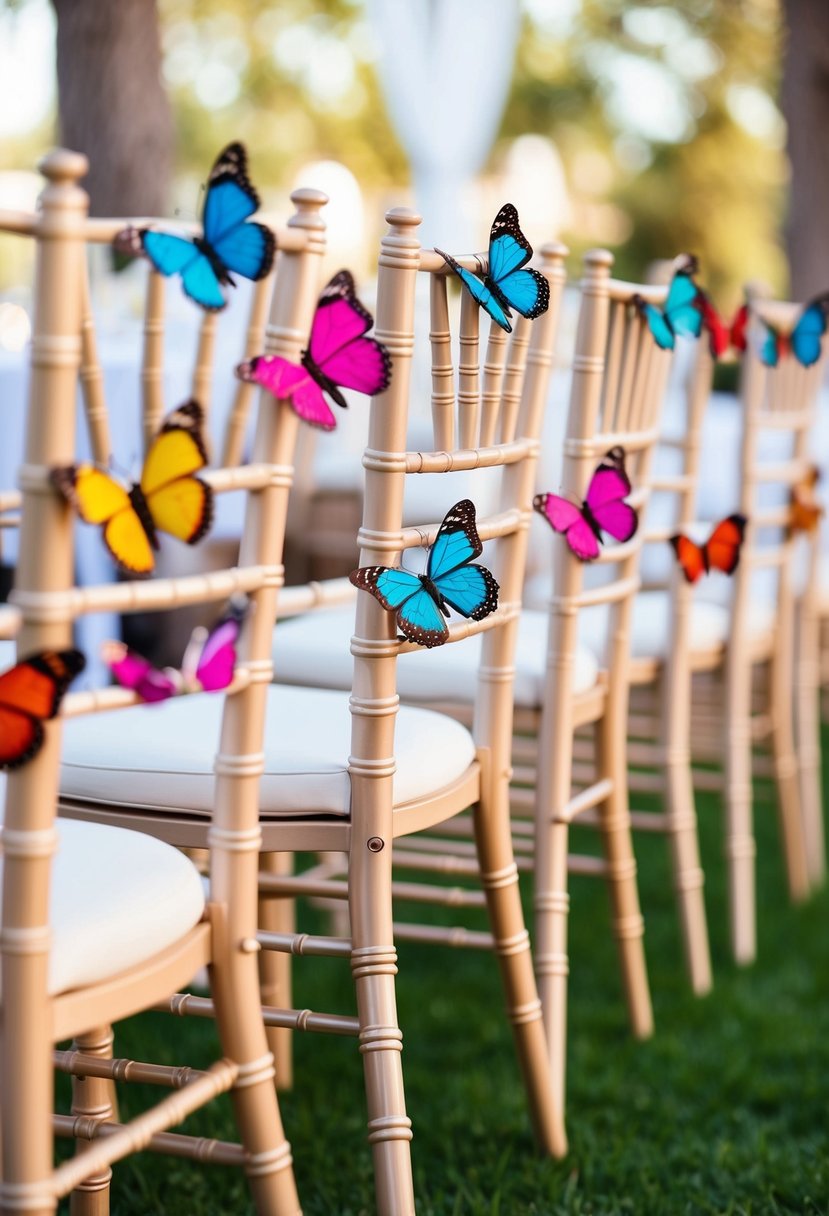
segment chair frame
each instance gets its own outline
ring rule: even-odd
[[[210,848],[210,892],[205,919],[175,945],[122,975],[50,998],[46,986],[50,942],[48,897],[58,783],[61,724],[48,724],[42,754],[9,777],[3,833],[4,871],[2,936],[3,1024],[0,1045],[6,1116],[2,1121],[4,1177],[0,1189],[0,1211],[51,1214],[59,1196],[73,1191],[72,1210],[78,1216],[102,1216],[108,1209],[109,1165],[146,1146],[191,1157],[243,1164],[260,1212],[298,1216],[300,1209],[273,1083],[274,1068],[258,1006],[255,905],[244,893],[255,887],[259,848],[258,787],[272,623],[281,570],[273,542],[290,484],[291,421],[266,408],[259,412],[253,465],[206,474],[214,490],[246,489],[249,493],[240,566],[210,575],[76,589],[73,580],[72,512],[52,491],[48,470],[71,462],[74,452],[76,388],[82,365],[93,401],[101,407],[90,325],[84,324],[85,242],[111,240],[114,222],[86,219],[87,197],[76,183],[88,171],[85,157],[58,149],[40,165],[48,181],[37,216],[0,215],[0,229],[35,236],[37,253],[32,373],[25,460],[20,476],[22,491],[21,553],[11,607],[2,611],[3,630],[25,651],[70,643],[72,621],[81,613],[102,610],[125,612],[212,600],[243,590],[256,605],[240,641],[240,663],[226,702],[216,773],[216,803],[206,839]],[[202,1074],[112,1058],[111,1023],[144,1008],[157,1006],[206,964],[211,972],[214,1010],[226,1057]],[[301,190],[293,196],[299,210],[286,231],[279,256],[287,285],[274,299],[273,340],[292,354],[297,346],[296,314],[284,308],[291,297],[303,328],[312,309],[316,258],[322,251],[321,193]],[[165,1131],[211,1097],[230,1090],[245,1146],[216,1144],[205,1156],[201,1142]],[[56,1118],[55,1131],[79,1137],[77,1156],[52,1169],[52,1042],[75,1035],[76,1050],[56,1056],[58,1066],[74,1078],[73,1116]],[[117,1124],[111,1084],[115,1079],[154,1080],[176,1091],[128,1124]],[[124,688],[67,694],[61,717],[125,707],[138,699]],[[105,411],[92,409],[97,455],[106,449]]]

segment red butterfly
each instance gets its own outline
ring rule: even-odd
[[[682,533],[669,538],[686,579],[692,585],[704,574],[716,569],[730,576],[738,565],[747,521],[745,516],[735,513],[718,523],[705,543],[700,546]]]
[[[0,769],[14,769],[24,764],[37,754],[44,741],[43,721],[56,717],[62,699],[70,683],[85,667],[85,656],[75,648],[61,651],[44,651],[31,655],[0,676]]]
[[[700,291],[698,299],[698,306],[702,312],[703,326],[708,333],[710,350],[713,359],[718,360],[731,348],[743,353],[747,347],[748,304],[743,303],[735,314],[730,324],[726,324],[705,293]]]

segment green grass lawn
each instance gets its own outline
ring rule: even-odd
[[[657,1034],[648,1043],[635,1043],[628,1036],[603,888],[593,880],[572,881],[568,1124],[571,1150],[561,1163],[543,1159],[534,1150],[493,958],[485,954],[401,945],[399,997],[409,1111],[414,1123],[414,1166],[420,1216],[576,1216],[797,1213],[829,1213],[829,893],[826,889],[801,908],[788,905],[772,802],[763,790],[757,802],[759,962],[742,971],[729,962],[721,818],[718,799],[701,796],[699,809],[715,974],[715,991],[703,1001],[691,997],[685,979],[664,838],[638,837],[637,849]],[[359,1056],[353,1039],[296,1036],[296,1088],[282,1102],[306,1216],[360,1216],[374,1212]],[[239,1172],[144,1155],[115,1167],[112,1209],[116,1216],[210,1216],[253,1212]],[[214,1051],[213,1024],[148,1015],[119,1027],[118,1055],[200,1065]],[[353,1012],[347,967],[332,960],[299,960],[295,967],[298,1006]],[[219,1103],[190,1120],[188,1127],[199,1133],[235,1138],[228,1105]],[[145,1097],[130,1086],[131,1102]]]

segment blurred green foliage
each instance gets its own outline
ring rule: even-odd
[[[570,192],[571,220],[563,236],[576,252],[599,241],[615,249],[620,274],[639,275],[650,261],[690,249],[702,259],[703,278],[727,303],[736,302],[745,279],[763,279],[785,288],[785,260],[778,241],[786,184],[782,120],[774,103],[779,81],[781,18],[777,0],[675,0],[671,5],[621,0],[537,0],[526,3],[511,95],[489,167],[497,172],[514,137],[533,132],[549,137],[561,157]],[[235,0],[160,0],[167,70],[177,116],[180,164],[197,179],[225,138],[245,138],[267,184],[287,186],[302,163],[315,156],[342,160],[371,192],[378,193],[409,180],[406,161],[389,123],[373,66],[378,49],[360,0]],[[231,85],[224,105],[209,96],[211,73]],[[232,73],[238,78],[238,93],[230,98]]]
[[[786,288],[786,262],[779,240],[786,194],[785,125],[776,107],[783,33],[779,0],[522,0],[523,18],[511,95],[487,171],[497,175],[516,136],[533,133],[549,138],[560,157],[568,186],[570,219],[560,235],[576,252],[601,243],[615,250],[619,273],[638,277],[649,262],[689,249],[701,258],[703,280],[726,308],[737,303],[743,281],[765,279],[778,291]],[[380,216],[385,199],[410,180],[407,163],[387,116],[373,64],[380,53],[362,0],[158,0],[168,86],[176,115],[178,180],[174,194],[182,214],[196,214],[199,184],[222,142],[238,137],[247,141],[264,192],[289,189],[301,167],[310,160],[330,158],[344,162],[367,191],[370,215]],[[30,164],[49,136],[43,129],[10,143],[0,161],[5,166]]]

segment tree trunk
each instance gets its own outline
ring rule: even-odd
[[[783,110],[788,126],[788,152],[791,164],[791,175],[787,239],[793,299],[805,299],[819,292],[829,290],[829,223],[826,218],[829,201],[829,153],[826,146],[829,129],[829,0],[784,0],[787,28],[782,95]]]
[[[119,216],[164,214],[172,165],[173,129],[170,108],[161,77],[161,51],[156,0],[52,0],[57,14],[57,67],[61,140],[67,147],[88,155],[91,169],[84,184],[91,197],[91,214]]]

